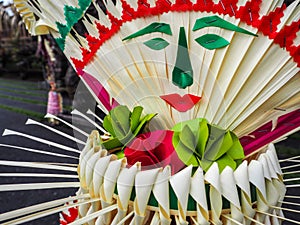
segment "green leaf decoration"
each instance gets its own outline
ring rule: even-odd
[[[220,36],[215,34],[206,34],[204,35],[199,37],[194,40],[203,47],[207,49],[212,50],[221,48],[225,47],[230,44],[229,43],[227,40]]]
[[[202,119],[193,119],[195,120],[186,121],[175,125],[172,130],[174,131],[172,143],[177,153],[179,158],[187,165],[199,166],[200,165],[201,155],[201,149],[198,149],[197,145],[205,145],[206,141],[206,138],[204,143],[198,143],[202,141],[198,141],[201,140],[205,140],[203,139],[198,139],[199,135],[197,135],[201,129],[200,128],[201,124],[203,125]],[[203,127],[202,128],[203,131]]]
[[[177,54],[176,59],[175,66],[172,72],[172,83],[182,89],[184,89],[193,84],[193,69],[191,64],[190,57],[188,49],[187,39],[184,27],[180,27],[178,45]]]
[[[197,166],[199,165],[199,158],[193,153],[196,153],[192,151],[192,149],[187,148],[179,139],[178,145],[177,143],[176,148],[180,151],[176,151],[178,156],[186,165],[190,165]]]
[[[141,115],[142,115],[143,107],[139,106],[138,106],[134,108],[132,114],[130,118],[131,126],[131,131],[133,132],[138,127]]]
[[[69,31],[68,27],[65,25],[58,22],[56,23],[59,33],[60,33],[62,37],[66,37],[68,35]]]
[[[161,38],[154,38],[145,42],[144,43],[146,46],[154,50],[160,50],[165,48],[170,44],[167,41]]]
[[[107,150],[113,150],[111,149],[121,148],[127,144],[136,136],[141,133],[146,125],[156,114],[149,114],[143,117],[142,118],[142,114],[143,108],[139,106],[135,107],[131,113],[127,106],[121,105],[111,110],[108,115],[104,118],[103,122],[103,126],[107,132],[109,132],[111,136],[108,140],[103,140],[102,143]]]
[[[233,143],[230,148],[227,152],[227,153],[232,159],[237,160],[242,159],[244,157],[244,153],[243,148],[240,142],[239,141],[238,137],[233,133],[231,131],[231,135]]]
[[[226,166],[228,166],[232,168],[234,171],[237,167],[237,162],[233,159],[227,154],[225,154],[216,161],[218,165],[220,171],[224,171],[222,170],[225,169]]]
[[[80,9],[87,9],[89,6],[91,2],[90,0],[78,0],[78,4]]]
[[[125,157],[125,155],[123,151],[119,151],[115,153],[114,154],[118,157],[116,158],[121,159]]]
[[[108,140],[106,140],[102,142],[102,143],[105,148],[105,149],[110,150],[120,148],[123,146],[123,142],[122,144],[117,138],[111,138]]]
[[[115,137],[116,135],[114,131],[114,129],[112,125],[111,117],[110,116],[106,116],[103,121],[103,126],[106,130],[108,132],[113,136]]]
[[[232,140],[229,132],[226,132],[226,131],[214,126],[210,126],[210,132],[208,142],[207,140],[206,150],[204,154],[204,157],[209,160],[214,161],[228,151],[228,150],[232,144]]]
[[[82,11],[80,8],[76,8],[71,6],[66,6],[64,10],[66,12],[64,12],[67,23],[68,24],[73,24],[77,23],[78,19],[79,18],[81,17],[83,12]]]
[[[123,41],[132,39],[143,35],[152,33],[157,32],[163,33],[168,35],[172,35],[172,33],[170,25],[165,23],[153,22],[155,23],[153,23],[142,29],[124,38]]]
[[[198,130],[199,128],[199,122],[200,124],[203,120],[207,125],[207,121],[204,119],[198,118],[196,119],[190,120],[179,123],[175,125],[172,129],[174,132],[178,132],[182,131],[182,130],[186,125],[189,126],[190,129],[194,132]]]
[[[213,163],[213,161],[208,160],[204,158],[200,161],[200,165],[204,172],[205,171],[206,172],[210,167]]]
[[[117,138],[120,140],[126,136],[131,130],[130,129],[130,119],[131,113],[127,107],[122,105],[118,107],[111,110],[110,114],[111,116],[111,121],[114,132]]]
[[[187,145],[187,148],[191,149],[195,149],[196,145],[195,143],[196,141],[192,131],[191,130],[188,126],[185,126],[180,134],[179,133],[180,140],[186,147]]]
[[[207,120],[200,118],[183,122],[175,125],[172,130],[174,131],[172,142],[178,156],[186,165],[201,166],[204,171],[207,171],[214,162],[218,162],[217,163],[221,172],[227,165],[234,169],[241,163],[244,156],[244,152],[238,138],[233,132],[224,130],[216,126],[208,124]]]
[[[184,126],[184,128],[182,132],[180,133],[181,132],[174,133],[172,143],[175,148],[179,158],[186,164],[195,166],[199,165],[199,162],[197,158],[197,154],[195,152],[195,146],[192,139],[189,139],[190,136],[191,138],[191,131],[189,127],[188,126]],[[189,134],[190,135],[183,135],[186,130]]]
[[[136,136],[141,133],[141,132],[143,129],[148,123],[152,118],[156,116],[156,114],[149,114],[147,115],[140,120],[138,126],[134,131],[133,133],[135,137]]]
[[[79,20],[84,14],[85,10],[88,8],[92,1],[90,0],[78,0],[79,9],[71,6],[65,5],[64,8],[64,12],[66,23],[67,24],[61,24],[63,23],[56,22],[56,25],[61,36],[60,38],[56,38],[57,43],[61,50],[63,51],[65,46],[65,40],[67,36],[70,32],[72,28]]]
[[[228,30],[235,31],[237,32],[255,36],[257,36],[257,35],[244,29],[237,26],[223,19],[218,16],[207,16],[209,17],[205,17],[197,19],[192,30],[194,31],[207,27],[217,27],[222,28]]]
[[[207,140],[209,136],[209,130],[208,125],[206,120],[200,120],[199,123],[198,136],[197,134],[198,139],[196,140],[204,139],[202,140]],[[204,155],[206,144],[206,142],[202,141],[197,141],[197,149],[199,150],[199,154],[202,155]]]
[[[56,38],[55,40],[57,44],[60,49],[64,49],[65,41],[65,39],[63,38]]]

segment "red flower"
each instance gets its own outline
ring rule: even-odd
[[[181,160],[179,159],[175,150],[172,143],[173,131],[160,130],[151,132],[139,135],[125,148],[124,153],[127,158],[128,165],[131,166],[137,162],[141,162],[142,168],[143,170],[164,167],[170,165],[173,174],[177,172],[185,166]]]

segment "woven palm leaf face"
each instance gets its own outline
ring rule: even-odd
[[[86,72],[96,77],[113,97],[121,104],[127,105],[131,108],[137,105],[143,106],[147,113],[157,112],[159,122],[163,128],[171,128],[175,123],[199,117],[203,117],[212,120],[217,109],[221,107],[225,108],[224,96],[226,91],[226,86],[221,87],[218,78],[218,71],[214,71],[212,64],[213,58],[224,55],[225,49],[208,50],[197,43],[195,39],[206,34],[217,34],[230,39],[235,35],[236,32],[214,27],[210,27],[195,31],[192,30],[197,18],[209,17],[213,15],[208,13],[178,13],[167,13],[160,16],[155,16],[134,20],[123,25],[118,33],[109,40],[105,42],[96,54],[94,61],[85,67]],[[161,97],[169,94],[178,94],[182,96],[189,94],[200,97],[203,99],[184,111],[169,105]],[[160,24],[168,25],[172,34],[167,34],[159,32],[154,32],[145,34],[131,39],[123,40],[127,37],[155,23],[157,27]],[[187,47],[179,45],[179,40],[183,34],[186,38],[185,43]],[[180,78],[180,72],[176,73],[176,69],[191,72]],[[220,101],[216,104],[210,104],[210,99],[216,98],[217,95]],[[235,39],[243,39],[244,34],[236,34]],[[187,86],[180,84],[186,80],[192,80]],[[211,95],[211,88],[215,89],[212,97]],[[227,17],[227,19],[233,21],[233,18]],[[180,80],[176,82],[176,76]],[[157,45],[159,49],[154,49]]]
[[[169,12],[161,15],[135,19],[124,23],[119,30],[108,39],[104,41],[91,60],[85,65],[83,70],[97,79],[115,100],[120,104],[128,105],[131,109],[137,105],[141,105],[147,113],[158,112],[155,128],[168,129],[178,122],[201,117],[226,129],[235,130],[240,137],[258,128],[259,124],[263,124],[270,120],[272,116],[281,114],[273,109],[292,99],[295,94],[288,86],[296,82],[298,69],[294,60],[287,51],[276,44],[256,28],[248,25],[233,16],[203,12]],[[191,103],[192,99],[188,94],[202,98],[187,108],[182,106],[174,107],[184,101],[184,95]],[[228,29],[216,26],[216,18],[248,33]],[[170,34],[154,31],[159,24],[168,25]],[[177,101],[171,103],[162,97],[170,94],[178,94]],[[195,29],[200,19],[205,26],[200,29]],[[226,40],[226,44],[222,45],[216,37]],[[277,93],[285,91],[287,95],[278,97]],[[186,47],[181,43],[184,35],[186,39]],[[277,106],[272,108],[265,102],[271,102]],[[285,82],[277,83],[282,77],[286,77]],[[147,28],[151,30],[148,34],[144,32]],[[141,31],[145,34],[135,35]],[[279,68],[274,69],[275,63]]]
[[[263,124],[297,108],[297,92],[295,88],[299,83],[299,48],[297,34],[299,29],[297,0],[287,8],[279,1],[268,2],[264,1],[169,1],[165,0],[153,1],[110,1],[104,2],[74,1],[51,4],[46,1],[37,2],[19,0],[15,2],[29,30],[36,34],[49,31],[56,39],[59,45],[81,75],[84,72],[94,77],[99,83],[96,88],[104,88],[109,95],[110,107],[105,106],[98,98],[99,90],[94,90],[96,99],[104,112],[108,112],[114,100],[131,108],[137,105],[142,105],[147,113],[158,113],[155,129],[161,128],[168,129],[178,122],[200,117],[205,118],[211,123],[218,125],[225,129],[234,130],[239,137],[246,135],[254,131]],[[178,94],[175,98],[180,100],[170,99],[165,95]],[[35,17],[27,11],[34,11]],[[86,81],[87,85],[92,90],[91,84]]]

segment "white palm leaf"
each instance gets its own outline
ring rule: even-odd
[[[191,29],[197,18],[213,15],[213,13],[201,12],[187,12],[181,13],[173,12],[155,16],[137,19],[131,22],[124,23],[119,32],[102,45],[95,54],[93,62],[85,62],[84,70],[96,78],[117,102],[133,107],[138,104],[142,105],[147,113],[157,111],[162,128],[166,129],[171,127],[177,122],[199,117],[207,118],[212,124],[217,124],[226,129],[234,130],[240,136],[245,135],[256,128],[261,124],[268,122],[265,111],[257,111],[259,106],[267,102],[273,102],[272,109],[277,108],[295,95],[295,89],[284,89],[293,78],[299,76],[299,69],[289,53],[275,44],[273,40],[265,36],[255,28],[251,27],[231,16],[220,16],[226,20],[259,35],[256,38],[218,28],[209,28],[194,32],[187,31],[187,37],[194,74],[195,85],[183,90],[170,85],[171,75],[175,62],[178,38],[178,29],[182,26]],[[142,43],[150,38],[161,36],[156,34],[151,34],[126,42],[122,41],[123,38],[153,22],[170,22],[175,24],[169,47],[159,52],[148,49]],[[170,93],[193,94],[202,97],[201,103],[187,112],[181,113],[168,106],[159,96]],[[194,41],[195,37],[208,33],[214,33],[219,34],[230,42],[229,46],[223,49],[213,50],[208,50],[200,46]],[[84,24],[89,34],[101,42],[101,35],[97,34],[96,22],[102,24],[109,30],[112,25],[109,19],[98,6],[96,8],[99,20],[87,14]],[[65,48],[65,53],[68,58],[81,59],[79,48],[81,44],[88,50],[88,43],[78,34],[72,38],[71,34],[66,37]],[[286,9],[276,28],[278,33],[283,27],[291,25],[293,21],[299,21],[299,11],[298,2],[296,1]],[[268,2],[263,1],[260,6],[260,17],[267,15],[281,5],[282,1]],[[117,2],[116,6],[109,1],[106,6],[108,10],[116,19],[121,19],[122,13],[122,2]],[[52,19],[45,13],[41,14],[52,22],[51,28],[55,22],[66,24],[62,19]],[[64,18],[63,11],[52,8],[58,15],[54,18]],[[279,98],[275,97],[277,101],[272,101],[278,91],[287,92]],[[255,120],[250,120],[252,113],[261,114],[260,119],[255,116]],[[126,2],[134,8],[138,7],[135,2]],[[51,30],[52,34],[56,37],[60,37],[59,33]],[[50,5],[45,6],[41,5],[41,9],[50,9]],[[242,124],[246,120],[251,124],[251,127]],[[241,7],[245,2],[241,1],[237,4]],[[61,6],[54,6],[63,8],[64,2],[60,2]],[[296,85],[299,79],[295,79]],[[75,6],[71,3],[66,5]],[[105,111],[105,107],[100,107]]]
[[[132,108],[136,105],[142,105],[147,113],[157,111],[161,128],[167,129],[178,122],[199,117],[207,118],[212,124],[217,124],[226,129],[234,130],[240,137],[259,127],[259,125],[268,122],[267,114],[275,108],[281,108],[281,105],[297,94],[297,89],[289,87],[290,82],[299,87],[299,68],[289,53],[275,44],[273,40],[266,37],[255,28],[248,26],[229,16],[223,18],[252,32],[257,33],[259,37],[251,37],[218,28],[209,28],[205,30],[201,30],[196,34],[217,33],[232,43],[228,47],[218,50],[206,50],[193,41],[196,37],[194,33],[187,31],[187,37],[194,73],[194,79],[196,84],[187,89],[182,90],[170,84],[171,76],[175,62],[178,38],[177,36],[179,27],[183,26],[189,28],[193,25],[196,19],[214,14],[197,12],[178,13],[174,12],[161,15],[138,19],[123,25],[117,35],[113,36],[101,46],[95,54],[93,61],[86,63],[84,70],[96,78],[117,102],[127,105]],[[143,43],[153,37],[161,37],[161,35],[153,34],[146,35],[124,43],[123,38],[155,21],[169,23],[173,21],[175,25],[170,42],[171,46],[159,52],[147,49]],[[168,106],[159,96],[171,93],[192,94],[203,97],[201,101],[194,109],[187,112],[181,113]],[[286,9],[277,30],[294,22],[299,20],[299,7],[295,7],[299,3],[295,2]],[[266,14],[275,9],[271,1],[269,4],[265,3],[260,11]],[[259,107],[266,102],[272,102],[272,107],[269,107],[269,111],[258,111]],[[286,95],[275,94],[281,92]],[[287,105],[285,110],[289,111]],[[278,112],[277,117],[282,113]]]

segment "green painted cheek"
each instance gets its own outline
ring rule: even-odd
[[[187,40],[184,27],[180,27],[179,37],[177,55],[176,59],[175,66],[172,72],[172,83],[182,89],[184,89],[189,86],[193,85],[193,71],[192,67],[188,50],[187,41]]]

